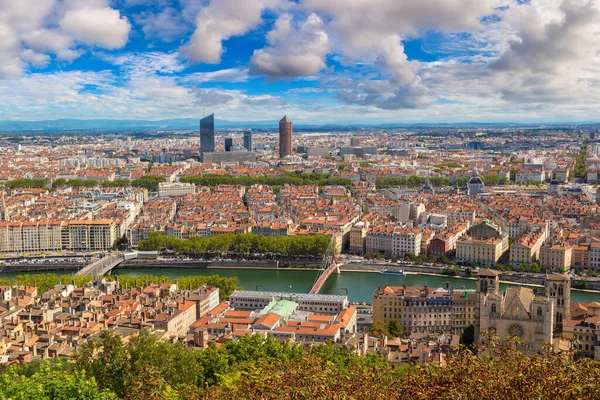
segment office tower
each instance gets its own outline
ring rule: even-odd
[[[248,151],[251,152],[253,149],[252,135],[252,131],[248,129],[246,130],[244,130],[243,137],[244,148]]]
[[[354,137],[352,137],[351,140],[351,146],[353,147],[357,147],[361,146],[361,142],[360,138]]]
[[[215,138],[214,129],[214,113],[200,120],[200,151],[201,155],[208,152],[215,152],[215,143],[214,136]]]
[[[292,122],[286,115],[279,121],[279,148],[280,158],[284,158],[284,157],[292,154]]]
[[[226,152],[230,152],[232,147],[233,147],[233,139],[231,138],[225,138],[224,144],[225,150]]]

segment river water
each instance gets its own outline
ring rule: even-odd
[[[163,269],[114,269],[113,274],[136,276],[146,274],[164,276],[171,278],[194,275],[218,275],[228,277],[238,277],[239,285],[247,290],[278,291],[308,293],[315,282],[317,275],[317,270],[270,269],[260,270],[238,269],[192,269],[167,268]],[[430,288],[444,287],[447,282],[457,290],[463,288],[475,288],[475,280],[457,278],[412,274],[404,276],[386,275],[369,272],[344,272],[338,275],[333,273],[321,289],[321,294],[345,294],[347,289],[348,296],[351,301],[370,302],[374,291],[379,285],[402,285],[405,281],[408,286],[421,286],[426,282]],[[579,302],[600,301],[600,292],[588,292],[573,290],[571,298],[573,302]],[[1,278],[13,278],[17,273],[0,273]],[[507,286],[501,283],[501,291]]]

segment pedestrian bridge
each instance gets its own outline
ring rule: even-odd
[[[331,239],[327,251],[326,251],[322,261],[320,272],[315,283],[311,289],[309,293],[312,294],[318,294],[326,281],[333,272],[340,273],[339,265],[336,256],[336,252],[335,245],[336,235],[334,234]]]
[[[340,272],[339,267],[337,263],[334,258],[332,263],[324,270],[320,270],[322,271],[318,277],[318,278],[310,291],[310,294],[318,294],[322,288],[324,284],[331,274],[335,271],[339,274]]]
[[[119,252],[113,255],[96,260],[86,266],[78,271],[75,275],[78,276],[94,276],[92,277],[102,276],[106,274],[119,264],[124,261],[124,254]]]

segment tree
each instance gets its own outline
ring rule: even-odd
[[[530,267],[530,271],[534,273],[539,273],[540,271],[540,267],[538,263],[537,262],[533,262]]]
[[[22,375],[18,368],[12,367],[5,373],[0,376],[0,399],[19,399],[60,400],[64,399],[83,400],[108,400],[117,399],[116,395],[110,391],[100,389],[95,379],[88,377],[84,371],[67,372],[61,363],[52,365],[48,362],[44,362],[39,366],[39,370],[30,376]]]
[[[403,332],[402,326],[399,320],[395,319],[393,319],[389,322],[388,326],[388,330],[389,334],[393,337],[398,337],[402,336]]]
[[[473,345],[475,341],[475,328],[473,325],[469,325],[469,326],[465,328],[461,334],[460,339],[460,344],[467,346],[468,348],[472,348]]]
[[[376,321],[371,325],[370,332],[374,335],[380,337],[389,335],[388,330],[386,324],[382,321]]]

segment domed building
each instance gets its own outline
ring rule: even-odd
[[[427,179],[426,183],[423,185],[420,192],[423,194],[435,194],[435,190],[432,185],[429,179]]]
[[[475,168],[471,177],[467,184],[467,194],[470,196],[477,196],[475,195],[486,193],[484,184],[478,173],[477,169]]]

